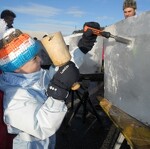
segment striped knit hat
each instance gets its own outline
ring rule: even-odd
[[[8,29],[4,34],[2,39],[0,41],[0,70],[7,72],[12,72],[17,69],[24,65],[26,63],[30,60],[36,56],[39,51],[41,47],[38,41],[36,41],[29,36],[28,34],[24,33],[23,33],[19,30],[12,28],[13,29]]]

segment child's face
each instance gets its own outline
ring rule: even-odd
[[[15,71],[15,72],[20,73],[25,73],[26,74],[36,72],[40,70],[41,68],[41,58],[38,56],[36,56],[24,65],[18,69],[16,70]]]

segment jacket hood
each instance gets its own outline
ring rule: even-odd
[[[4,72],[1,74],[0,75],[0,88],[1,90],[5,89],[5,86],[14,86],[14,85],[23,87],[24,88],[28,86],[30,86],[34,84],[36,82],[40,81],[40,79],[42,76],[44,72],[42,68],[40,71],[28,74],[24,74],[9,72]]]

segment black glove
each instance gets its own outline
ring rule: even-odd
[[[88,29],[88,30],[84,32],[84,26],[88,26],[96,29],[100,29],[100,27],[99,23],[95,22],[86,22],[83,27],[83,34],[81,39],[79,40],[78,45],[78,46],[83,53],[85,54],[92,49],[93,46],[95,41],[96,41],[97,35],[93,34],[92,30]]]
[[[111,36],[110,32],[107,32],[103,31],[102,33],[101,31],[101,35],[106,38],[109,38]]]
[[[56,99],[61,100],[65,100],[67,97],[69,93],[69,91],[74,83],[78,82],[79,78],[79,71],[78,69],[73,62],[69,61],[68,63],[60,67],[59,68],[59,69],[54,76],[49,85],[47,92],[48,96],[51,96]]]

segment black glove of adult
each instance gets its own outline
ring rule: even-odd
[[[79,78],[79,71],[78,69],[73,62],[69,61],[68,63],[60,67],[59,68],[59,69],[54,76],[49,85],[47,92],[48,96],[51,96],[56,99],[61,100],[65,100],[67,97],[69,93],[69,91],[74,83],[78,82]]]
[[[92,49],[93,46],[95,41],[96,41],[97,35],[93,34],[92,30],[90,29],[88,29],[88,30],[84,32],[84,27],[87,26],[97,29],[100,29],[100,27],[99,23],[95,22],[86,22],[83,27],[83,34],[81,39],[79,40],[78,45],[78,46],[83,53],[85,54]]]

